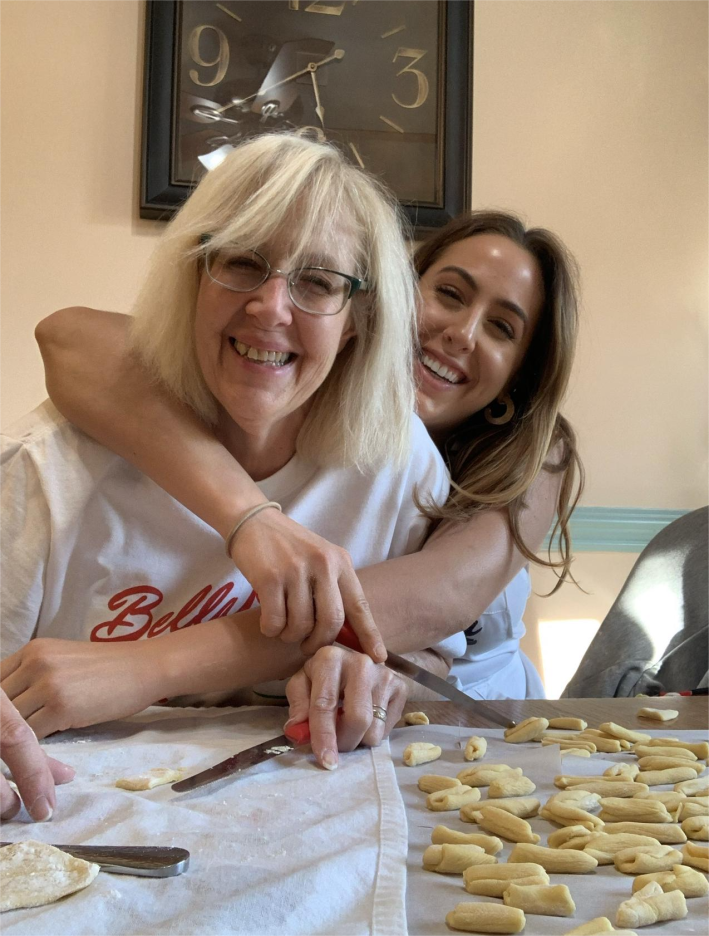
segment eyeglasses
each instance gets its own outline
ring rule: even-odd
[[[261,254],[254,250],[235,245],[227,247],[205,251],[206,270],[210,278],[216,283],[234,292],[249,292],[258,288],[275,274],[286,277],[288,293],[293,303],[301,310],[314,315],[335,315],[342,311],[351,297],[365,285],[361,279],[321,267],[304,267],[288,272],[273,268]]]

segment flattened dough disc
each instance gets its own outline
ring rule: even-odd
[[[36,907],[51,903],[88,886],[95,878],[99,870],[99,865],[72,856],[53,846],[32,840],[0,848],[0,912],[15,909]]]

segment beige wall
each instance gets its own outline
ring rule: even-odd
[[[588,472],[587,505],[691,508],[707,502],[707,3],[678,0],[583,0],[478,0],[475,7],[473,204],[511,207],[559,232],[579,258],[583,274],[583,331],[568,412],[578,429]],[[136,0],[4,2],[0,5],[2,36],[2,422],[5,426],[40,401],[44,395],[41,363],[31,335],[36,322],[54,308],[77,303],[127,310],[161,225],[137,218],[143,5]],[[554,599],[533,600],[528,609],[529,648],[544,667],[543,637],[564,622],[601,620],[633,561],[632,555],[580,555],[577,569],[590,597],[567,585]],[[570,625],[577,651],[582,654],[591,625]],[[536,591],[548,590],[546,576],[534,574]]]
[[[2,425],[9,424],[45,397],[41,360],[33,339],[34,325],[46,314],[65,305],[80,304],[127,310],[161,225],[137,218],[143,19],[143,4],[134,0],[9,2],[0,3],[2,103],[1,138],[2,330]]]

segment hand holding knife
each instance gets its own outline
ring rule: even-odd
[[[172,785],[172,789],[179,793],[187,792],[202,786],[237,774],[244,770],[285,753],[289,753],[297,746],[307,744],[310,740],[310,723],[305,721],[285,726],[284,734],[238,753],[205,770]],[[449,699],[461,707],[487,718],[491,722],[507,727],[510,722],[485,703],[473,699],[458,690],[445,680],[395,654],[388,653],[386,666]],[[346,621],[337,637],[337,643],[351,650],[362,652],[359,639]]]

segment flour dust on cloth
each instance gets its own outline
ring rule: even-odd
[[[455,687],[476,699],[512,699],[545,698],[544,686],[535,667],[520,648],[520,641],[526,632],[522,618],[531,589],[530,577],[527,569],[523,568],[480,616],[464,632],[454,635],[440,644],[454,658],[448,679]]]
[[[180,877],[157,879],[100,873],[91,887],[50,906],[4,913],[3,933],[31,936],[132,936],[137,933],[203,936],[220,934],[313,936],[317,934],[383,936],[406,933],[405,900],[407,839],[406,816],[388,745],[342,755],[337,771],[319,769],[307,747],[282,755],[244,772],[241,776],[180,795],[165,786],[139,793],[115,788],[115,779],[157,767],[184,768],[186,777],[244,749],[282,734],[284,713],[268,706],[250,709],[151,709],[123,721],[65,733],[43,743],[46,751],[77,768],[76,780],[58,789],[58,803],[51,823],[30,824],[25,813],[3,825],[3,839],[15,842],[24,840],[105,845],[159,845],[183,847],[191,852],[190,868]]]

